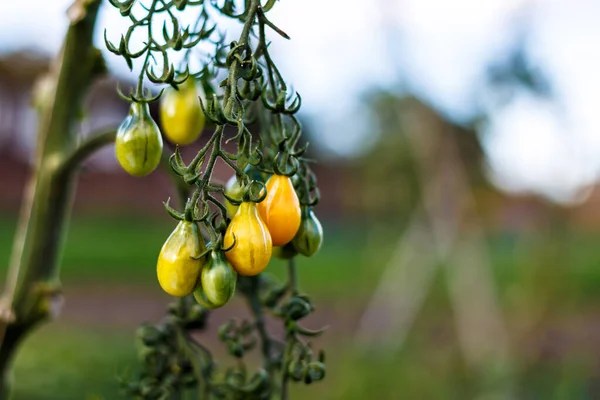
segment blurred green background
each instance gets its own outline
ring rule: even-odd
[[[63,263],[66,303],[63,315],[55,322],[34,333],[26,342],[16,361],[15,378],[17,399],[118,399],[117,376],[137,368],[132,336],[136,325],[146,319],[158,320],[168,300],[155,283],[154,268],[156,254],[170,228],[169,222],[110,217],[102,218],[77,215],[71,225]],[[360,319],[381,277],[401,232],[389,227],[368,238],[368,226],[326,226],[327,240],[320,254],[312,260],[301,260],[299,267],[301,288],[315,297],[317,312],[306,324],[315,328],[324,323],[330,327],[326,335],[314,343],[328,351],[328,376],[326,381],[309,387],[295,386],[293,398],[362,399],[371,398],[396,399],[400,393],[405,398],[473,399],[483,386],[488,390],[506,382],[496,383],[493,370],[472,370],[465,364],[444,273],[440,270],[401,348],[396,347],[392,336],[391,349],[365,351],[355,338]],[[510,384],[519,388],[520,398],[560,399],[595,398],[594,384],[598,368],[595,350],[598,345],[598,304],[600,277],[597,242],[600,236],[593,233],[571,232],[560,240],[559,260],[547,254],[557,254],[557,238],[545,234],[508,236],[500,234],[490,236],[487,244],[499,303],[509,331],[512,350]],[[7,255],[15,221],[4,217],[0,237],[0,254]],[[230,363],[215,336],[215,321],[201,340],[216,350],[224,364]],[[236,302],[217,313],[216,321],[246,313],[242,304]],[[281,276],[285,268],[275,261],[268,272]]]

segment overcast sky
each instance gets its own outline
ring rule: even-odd
[[[303,96],[305,112],[322,144],[340,156],[352,154],[362,149],[370,136],[367,117],[359,97],[371,87],[406,87],[455,121],[467,121],[476,109],[486,66],[513,43],[516,19],[526,16],[533,26],[527,49],[532,59],[544,67],[558,96],[560,106],[522,91],[509,106],[489,109],[491,121],[481,132],[494,182],[506,190],[517,192],[532,191],[559,201],[581,198],[582,189],[597,179],[600,167],[600,56],[600,0],[383,0],[368,2],[353,0],[282,0],[270,14],[273,21],[286,29],[292,41],[275,40],[273,48],[283,72]],[[66,27],[65,10],[71,2],[67,0],[30,0],[19,2],[5,2],[0,18],[0,52],[30,47],[54,53],[58,50]],[[108,28],[109,37],[116,38],[127,22],[106,2],[100,15],[99,26]],[[119,74],[127,74],[123,61],[107,53],[108,65]],[[100,29],[96,41],[102,49]]]

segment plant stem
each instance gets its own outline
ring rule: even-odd
[[[226,116],[231,116],[237,94],[238,70],[240,67],[240,63],[238,59],[234,59],[229,68],[228,84],[225,95],[225,107],[224,111]],[[240,37],[239,41],[240,48],[244,49],[245,46],[249,44],[249,38],[260,4],[260,0],[251,0],[244,25]]]
[[[81,163],[96,151],[104,146],[114,142],[116,135],[116,129],[111,129],[98,134],[92,134],[75,149],[63,162],[61,166],[61,172],[69,174],[82,164]]]
[[[161,155],[161,166],[164,170],[169,176],[172,182],[175,189],[179,205],[182,209],[185,207],[188,196],[189,196],[190,188],[173,170],[170,165],[168,152],[163,151]]]
[[[76,0],[69,10],[70,22],[62,52],[53,72],[55,87],[54,97],[43,107],[38,135],[38,143],[34,170],[27,186],[11,258],[9,275],[0,305],[0,399],[7,399],[10,393],[11,362],[20,341],[40,322],[57,315],[63,300],[60,294],[59,267],[60,256],[73,196],[73,171],[60,168],[73,152],[76,146],[74,124],[84,96],[94,76],[99,72],[102,58],[92,44],[93,32],[100,0]]]
[[[258,297],[258,290],[260,283],[260,275],[247,278],[249,282],[248,288],[244,293],[249,306],[255,318],[255,325],[261,341],[261,349],[264,360],[265,369],[269,375],[271,383],[273,380],[273,375],[275,371],[276,363],[273,352],[273,340],[267,330],[264,317],[263,308]]]
[[[286,326],[286,345],[283,360],[281,374],[281,389],[280,387],[281,400],[288,400],[288,387],[289,375],[288,370],[290,362],[291,356],[291,351],[294,344],[294,332]]]
[[[291,258],[288,262],[288,274],[289,284],[292,291],[292,295],[294,296],[298,294],[298,283],[296,267],[295,262],[295,258]]]
[[[286,322],[286,345],[283,359],[281,375],[281,400],[288,400],[288,388],[289,376],[288,369],[291,359],[291,355],[293,347],[298,340],[294,329]],[[291,291],[291,295],[294,296],[298,295],[298,285],[296,268],[295,263],[295,258],[288,259],[288,284]]]

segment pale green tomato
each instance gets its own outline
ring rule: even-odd
[[[216,306],[223,306],[232,298],[235,292],[237,278],[237,274],[229,262],[225,258],[221,252],[212,251],[202,271],[200,282],[206,298],[210,303]]]
[[[160,162],[163,145],[161,134],[159,128],[150,116],[147,104],[132,103],[129,114],[122,123],[118,130],[115,142],[115,153],[117,161],[126,172],[133,176],[139,177],[147,175],[156,169]]]
[[[198,139],[204,128],[205,124],[205,116],[201,109],[198,94],[194,80],[190,78],[180,85],[178,90],[168,87],[161,98],[160,107],[160,119],[164,134],[169,141],[175,144],[182,145],[187,145],[192,143]]]

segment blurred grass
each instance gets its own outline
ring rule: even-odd
[[[473,398],[483,378],[470,376],[464,364],[453,330],[444,273],[439,273],[424,308],[400,351],[362,357],[350,343],[354,332],[338,332],[325,336],[318,346],[328,349],[328,375],[326,383],[294,388],[292,400],[313,398],[337,400],[380,399],[458,399]],[[581,315],[592,320],[597,313],[600,297],[600,233],[579,232],[540,232],[532,234],[499,233],[490,238],[487,244],[499,297],[507,320],[534,315],[542,326],[549,320],[554,321],[562,315]],[[63,326],[54,324],[44,327],[29,338],[16,360],[16,399],[32,400],[53,399],[119,399],[115,375],[135,365],[133,332],[112,331],[110,327]],[[62,281],[93,283],[100,285],[124,284],[155,286],[155,259],[163,242],[173,227],[171,221],[107,217],[74,217],[70,228],[63,261]],[[377,284],[401,233],[394,229],[375,231],[356,226],[350,227],[326,227],[326,243],[318,256],[311,260],[299,259],[301,288],[320,299],[318,304],[328,304],[328,299],[344,306],[343,312],[357,319]],[[591,399],[598,394],[590,389],[597,371],[594,349],[573,350],[561,348],[561,342],[550,344],[560,350],[559,356],[528,359],[525,340],[522,355],[517,348],[518,387],[522,390],[518,398],[537,399]],[[4,277],[15,225],[14,217],[0,217],[0,273]],[[276,261],[269,271],[282,277],[286,274],[283,263]],[[530,342],[542,347],[541,336]]]
[[[117,399],[119,390],[116,377],[124,372],[126,368],[134,365],[135,353],[131,334],[116,333],[106,329],[102,331],[55,325],[44,326],[27,339],[16,359],[14,373],[14,398],[26,400],[59,399],[96,399],[95,395],[102,395],[102,399]]]
[[[471,399],[484,388],[492,399],[491,393],[499,387],[493,382],[482,388],[481,373],[489,375],[490,371],[477,371],[479,376],[469,375],[453,337],[425,334],[427,323],[419,323],[400,351],[372,354],[359,352],[347,338],[328,338],[322,345],[328,352],[326,381],[308,385],[292,383],[291,399],[352,400],[441,399]],[[136,370],[137,362],[130,332],[117,332],[104,328],[100,330],[74,326],[49,325],[44,327],[30,338],[19,354],[15,364],[15,400],[115,400],[121,398],[117,377]],[[590,390],[590,371],[594,361],[591,353],[589,357],[575,356],[560,360],[551,360],[525,371],[518,382],[519,394],[514,398],[556,400],[583,400],[596,398]],[[219,361],[225,363],[233,361],[219,354]],[[222,344],[212,343],[211,348],[217,347],[217,354]]]

